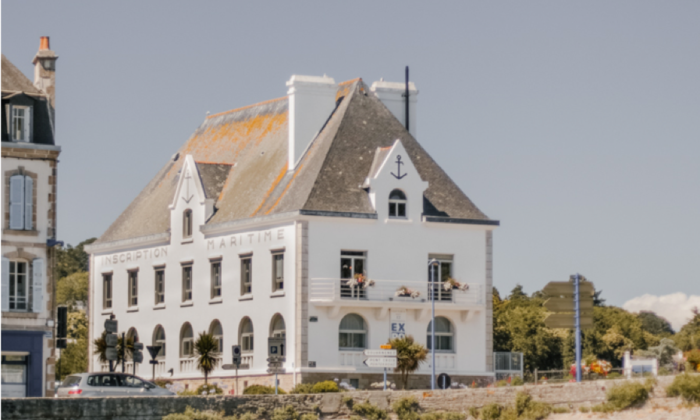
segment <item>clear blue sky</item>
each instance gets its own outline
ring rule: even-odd
[[[418,140],[485,214],[503,223],[495,233],[494,285],[505,293],[521,282],[530,293],[552,280],[565,280],[576,271],[589,277],[613,305],[643,294],[700,293],[700,164],[700,1],[476,2],[384,2],[50,1],[2,0],[2,52],[27,75],[33,74],[31,62],[42,35],[48,35],[57,55],[57,139],[63,149],[59,167],[59,238],[73,245],[89,237],[100,236],[173,153],[187,140],[209,111],[218,112],[285,95],[285,82],[293,74],[329,75],[339,82],[360,76],[368,83],[380,79],[401,81],[407,64],[420,93],[418,99]]]

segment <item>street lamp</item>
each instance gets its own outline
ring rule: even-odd
[[[435,295],[435,272],[434,267],[438,266],[439,264],[437,260],[433,258],[428,263],[430,275],[430,291],[432,311],[431,330],[431,346],[432,362],[431,385],[431,390],[435,390]]]

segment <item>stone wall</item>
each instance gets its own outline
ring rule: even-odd
[[[518,392],[524,390],[531,394],[535,400],[547,402],[554,405],[566,405],[575,407],[585,404],[596,404],[604,401],[606,391],[612,386],[625,380],[604,380],[587,382],[581,384],[571,383],[551,385],[531,385],[520,387],[488,388],[436,391],[362,391],[343,393],[304,395],[284,395],[280,396],[266,395],[253,396],[179,397],[86,398],[64,399],[43,398],[2,399],[2,418],[7,420],[26,419],[50,419],[61,420],[76,419],[95,420],[99,419],[122,420],[159,420],[167,414],[184,411],[187,405],[200,410],[208,409],[223,411],[228,415],[263,410],[270,414],[274,409],[292,405],[300,413],[319,412],[324,419],[348,418],[350,413],[342,397],[351,396],[355,402],[369,401],[382,409],[389,409],[393,402],[407,396],[415,396],[425,411],[449,411],[466,412],[472,407],[478,407],[495,402],[506,404],[513,403]],[[672,381],[674,377],[661,377],[655,389],[652,398],[665,398],[665,389]]]

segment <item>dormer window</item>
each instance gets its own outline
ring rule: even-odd
[[[407,203],[406,196],[401,190],[395,189],[390,193],[389,200],[389,218],[406,218],[406,205]]]
[[[183,216],[183,238],[190,238],[192,235],[192,209],[188,209],[184,211]]]
[[[30,120],[30,107],[24,106],[12,106],[11,136],[13,141],[29,142]]]

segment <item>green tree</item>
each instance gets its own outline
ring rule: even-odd
[[[679,348],[685,352],[694,349],[700,348],[700,311],[697,307],[692,310],[693,318],[681,328],[681,329],[673,338]]]
[[[217,365],[219,361],[218,357],[219,355],[218,342],[212,335],[205,332],[201,332],[194,344],[194,347],[197,358],[197,366],[199,370],[201,370],[205,377],[205,386],[207,383],[208,375]]]
[[[84,246],[93,243],[97,238],[91,238],[81,242],[75,247],[68,245],[64,248],[58,248],[56,255],[56,274],[59,279],[70,275],[77,272],[86,272],[89,268],[89,255],[84,250]]]
[[[659,316],[655,313],[650,311],[641,311],[637,316],[642,323],[642,328],[649,333],[662,337],[671,337],[674,333],[670,323],[666,319]]]
[[[409,374],[417,370],[420,364],[427,360],[428,350],[422,345],[415,342],[413,336],[408,335],[403,338],[395,338],[390,340],[389,343],[397,352],[397,366],[394,371],[399,373],[404,390],[408,385],[408,378]]]
[[[87,338],[82,338],[68,344],[66,348],[61,350],[58,363],[60,368],[60,380],[63,380],[67,376],[74,373],[79,373],[86,372],[88,368],[88,342]]]
[[[62,278],[57,282],[56,291],[56,299],[57,305],[64,305],[68,306],[70,311],[74,308],[77,302],[82,302],[86,303],[88,298],[88,287],[89,277],[87,272],[76,272]]]

